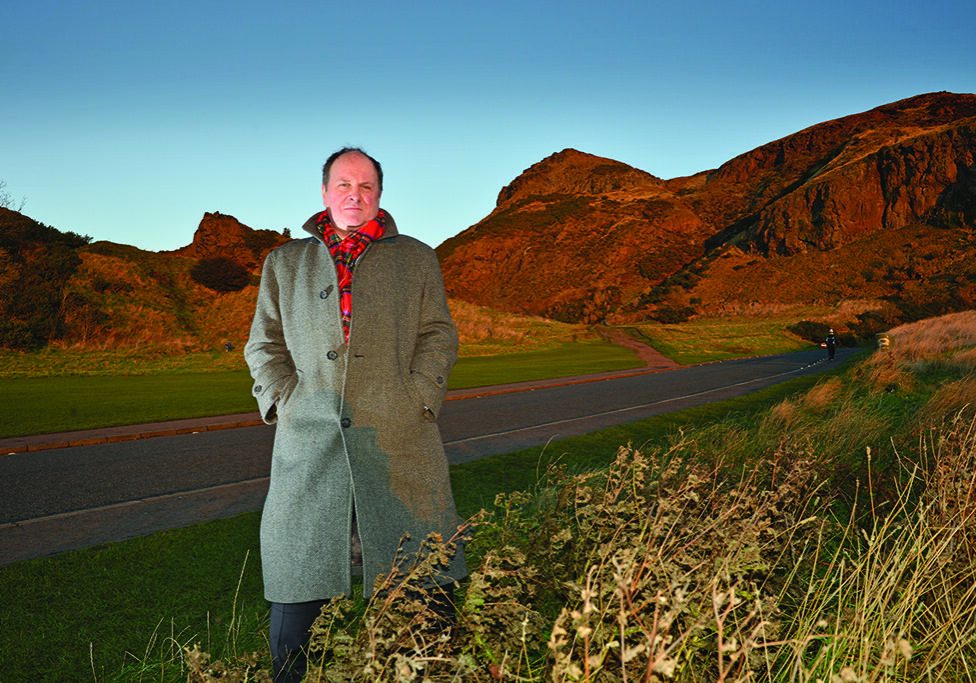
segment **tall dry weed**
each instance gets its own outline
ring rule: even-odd
[[[780,430],[788,428],[798,417],[800,413],[800,409],[795,401],[788,399],[784,399],[772,407],[767,414],[763,428],[767,431],[771,429]]]
[[[779,637],[782,622],[775,605],[781,579],[777,568],[792,564],[796,551],[808,544],[817,527],[806,511],[816,488],[809,462],[782,457],[772,479],[763,481],[757,471],[722,486],[714,473],[686,460],[685,443],[660,456],[648,456],[630,449],[622,449],[597,499],[587,480],[578,481],[581,509],[576,512],[589,552],[573,574],[579,577],[568,584],[567,604],[556,619],[550,640],[553,680],[742,680],[766,669],[770,662],[764,651],[766,643]]]

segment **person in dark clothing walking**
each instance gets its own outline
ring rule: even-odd
[[[833,329],[830,329],[828,334],[825,340],[825,344],[827,349],[828,355],[828,360],[833,360],[835,355],[837,340]]]

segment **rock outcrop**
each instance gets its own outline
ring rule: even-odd
[[[290,239],[286,236],[272,230],[256,230],[245,225],[232,216],[218,212],[206,212],[195,231],[192,243],[176,251],[177,254],[197,259],[220,256],[230,258],[252,270],[259,269],[267,252]]]
[[[930,222],[953,216],[971,224],[976,215],[976,98],[942,93],[914,98],[835,122],[835,127],[848,133],[806,176],[802,184],[764,206],[749,236],[750,243],[764,253],[791,254],[813,249],[830,250],[881,230],[897,230],[920,221]]]

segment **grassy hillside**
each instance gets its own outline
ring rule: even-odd
[[[99,242],[80,249],[82,263],[70,284],[70,291],[78,303],[66,312],[66,335],[54,345],[61,348],[93,349],[150,348],[157,354],[217,350],[228,342],[235,346],[243,344],[254,308],[257,287],[253,284],[235,292],[216,292],[195,282],[189,274],[196,260],[179,256],[144,251],[128,246]]]
[[[892,351],[729,402],[698,408],[451,468],[460,512],[477,521],[467,551],[472,574],[459,593],[459,629],[448,639],[433,639],[415,605],[393,594],[368,606],[357,597],[335,603],[320,623],[315,642],[334,656],[311,680],[708,681],[972,681],[976,641],[976,313],[965,313],[894,329]],[[266,608],[260,596],[255,514],[5,568],[0,573],[5,609],[0,615],[0,678],[5,681],[166,681],[261,680],[267,671]],[[20,652],[52,652],[34,666]]]
[[[173,355],[209,353],[223,350],[226,342],[239,350],[246,341],[258,291],[258,278],[238,292],[216,292],[195,282],[190,273],[197,260],[177,255],[148,252],[129,246],[100,242],[80,248],[81,263],[69,283],[68,297],[75,303],[65,311],[65,334],[50,344],[47,353],[76,352],[80,362],[93,368],[93,361],[80,360],[85,356],[97,358],[100,352],[115,351],[132,360],[143,358],[152,366],[156,359]],[[483,355],[549,348],[567,341],[598,338],[583,326],[562,324],[535,317],[496,313],[464,302],[452,302],[452,308],[467,355]]]

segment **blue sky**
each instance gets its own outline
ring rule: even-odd
[[[60,2],[35,0],[6,4],[0,26],[0,178],[27,215],[54,227],[156,251],[188,245],[204,211],[221,211],[255,228],[297,229],[321,205],[320,170],[326,155],[346,144],[361,145],[383,163],[385,175],[384,204],[403,230],[435,246],[490,213],[499,190],[532,164],[566,147],[619,160],[666,179],[696,173],[807,126],[929,91],[976,92],[976,4],[972,0],[772,2],[531,2],[270,2],[207,0]]]

